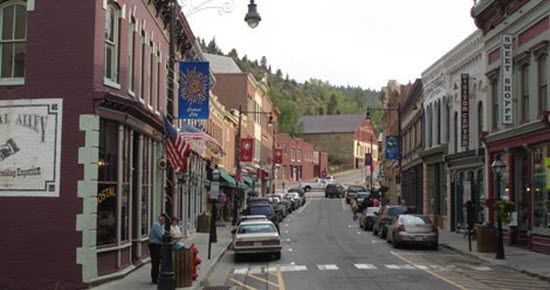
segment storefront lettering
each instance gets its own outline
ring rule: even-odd
[[[40,167],[34,167],[32,168],[24,169],[20,168],[12,169],[6,169],[0,170],[0,177],[9,177],[13,178],[22,177],[24,178],[34,176],[40,176],[42,175]]]
[[[100,204],[107,199],[116,196],[116,188],[113,186],[111,186],[101,191],[97,196],[98,204]]]
[[[15,121],[15,125],[23,127],[30,129],[40,135],[41,139],[41,142],[45,142],[46,129],[48,116],[43,116],[34,114],[19,114],[13,119],[7,114],[3,114],[5,115],[0,115],[0,125],[9,126],[14,119]]]
[[[502,74],[502,89],[503,115],[502,124],[513,124],[513,108],[512,93],[513,89],[512,84],[512,74],[513,70],[512,61],[512,35],[508,34],[502,34],[501,48]]]

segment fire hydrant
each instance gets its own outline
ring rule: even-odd
[[[193,258],[192,269],[192,277],[194,281],[198,276],[198,269],[197,271],[198,266],[202,263],[202,261],[199,257],[198,259],[198,250],[194,244],[191,245],[192,260]]]

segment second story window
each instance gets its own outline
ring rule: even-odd
[[[521,120],[524,121],[528,121],[529,119],[529,105],[530,107],[529,100],[529,65],[525,65],[521,67],[521,85],[522,109]]]
[[[498,93],[498,82],[496,78],[491,81],[491,97],[493,108],[493,117],[492,119],[493,131],[496,131],[498,127],[499,115]]]
[[[547,57],[548,56],[544,55],[539,58],[538,63],[538,80],[539,102],[539,114],[548,109],[549,104],[548,89],[548,70]]]
[[[137,35],[136,28],[136,22],[134,18],[132,18],[131,20],[130,27],[129,35],[128,58],[128,70],[129,74],[128,85],[128,90],[132,93],[136,92],[135,91],[135,67],[134,63],[135,59],[134,54],[135,56],[135,51],[136,33]]]
[[[118,68],[119,44],[120,10],[118,6],[114,3],[110,2],[105,13],[105,73],[104,77],[106,83],[117,84],[119,83],[119,66]]]
[[[25,71],[26,37],[26,32],[27,28],[26,21],[27,13],[25,4],[18,1],[8,1],[0,4],[0,85],[15,85],[24,83]]]

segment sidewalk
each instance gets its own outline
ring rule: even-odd
[[[202,289],[202,283],[209,274],[215,265],[224,254],[230,245],[232,240],[232,236],[230,232],[231,226],[230,222],[219,223],[217,230],[217,243],[212,243],[211,256],[211,260],[208,259],[208,243],[209,233],[195,233],[183,242],[187,247],[194,243],[199,251],[198,255],[202,262],[199,269],[199,277],[194,281],[193,286],[184,288],[176,288],[179,289]],[[148,263],[123,278],[101,285],[90,289],[97,290],[157,290],[157,285],[151,283],[150,272],[152,264]],[[220,226],[222,223],[224,226]]]
[[[550,255],[543,254],[525,249],[523,249],[516,247],[504,246],[505,260],[495,260],[495,252],[489,253],[478,253],[476,247],[476,240],[472,240],[472,251],[469,253],[468,244],[468,237],[462,234],[440,230],[439,233],[439,242],[441,246],[456,252],[495,264],[503,266],[529,275],[543,280],[550,281]]]

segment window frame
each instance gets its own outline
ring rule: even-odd
[[[492,116],[492,126],[493,132],[497,131],[498,129],[499,113],[498,92],[498,80],[499,79],[495,78],[491,80],[491,97],[493,109]]]
[[[113,29],[113,39],[112,44],[105,36],[104,43],[104,84],[117,89],[121,89],[120,82],[120,39],[121,17],[122,13],[121,8],[116,2],[110,0],[105,10],[106,16],[110,9],[113,9],[114,14]],[[113,53],[110,64],[111,68],[111,77],[107,77],[107,70],[108,66],[107,61],[107,53],[108,45],[113,46]]]
[[[548,54],[541,54],[537,61],[537,75],[538,79],[537,81],[537,85],[539,100],[539,114],[547,110],[549,105],[548,96],[548,72],[547,65]],[[544,73],[542,72],[544,68]]]
[[[28,22],[27,3],[23,1],[19,0],[12,0],[0,4],[0,29],[0,50],[0,86],[25,85],[26,63],[26,50],[27,40]],[[23,77],[14,77],[15,71],[15,56],[12,64],[11,73],[11,77],[2,78],[2,73],[1,73],[3,61],[2,59],[3,51],[3,44],[6,43],[23,43],[25,52],[23,62]],[[13,24],[12,38],[8,40],[3,40],[3,13],[5,8],[14,6],[14,16],[12,26]],[[23,6],[25,13],[25,35],[23,39],[15,39],[15,33],[17,24],[16,13],[16,6]]]
[[[135,75],[136,69],[135,64],[135,60],[136,44],[135,46],[137,35],[137,22],[134,17],[130,17],[129,39],[128,56],[128,92],[130,95],[135,97],[136,85]]]
[[[520,68],[520,80],[521,112],[521,122],[527,122],[529,119],[529,107],[530,103],[529,88],[529,68],[530,68],[529,64],[523,64]]]

